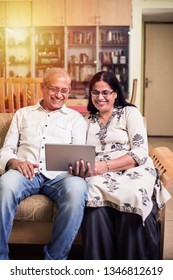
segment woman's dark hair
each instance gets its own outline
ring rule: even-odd
[[[108,71],[101,71],[97,73],[92,77],[92,78],[89,85],[89,98],[88,102],[87,109],[90,113],[95,113],[99,110],[93,105],[91,98],[91,91],[93,88],[96,82],[103,81],[107,83],[111,88],[113,90],[117,93],[117,97],[115,100],[114,107],[119,107],[119,106],[123,107],[128,106],[134,106],[126,101],[125,97],[124,99],[122,88],[118,80],[114,74],[112,72]]]

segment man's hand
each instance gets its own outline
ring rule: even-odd
[[[32,164],[31,162],[27,161],[22,162],[18,160],[14,159],[10,159],[7,164],[7,169],[12,169],[17,170],[27,178],[30,180],[32,180],[35,175],[34,168],[38,168],[40,166],[37,164]]]
[[[93,175],[93,170],[92,172],[91,164],[89,163],[85,163],[84,160],[79,160],[75,162],[75,164],[74,168],[71,166],[69,166],[69,172],[71,175],[78,176],[83,178],[90,177]]]

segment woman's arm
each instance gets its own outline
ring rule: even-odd
[[[137,166],[137,164],[135,160],[130,155],[126,154],[118,158],[111,160],[99,161],[95,163],[95,167],[93,171],[89,162],[86,164],[83,160],[77,161],[74,170],[70,165],[69,171],[71,175],[73,175],[83,177],[89,177],[99,175],[101,175],[107,172],[111,172],[127,170],[128,169]]]
[[[132,168],[136,166],[137,166],[137,162],[131,156],[127,154],[124,155],[119,157],[115,159],[102,161],[98,162],[95,163],[95,169],[93,175],[100,175],[106,172],[111,172],[127,170],[127,169]]]

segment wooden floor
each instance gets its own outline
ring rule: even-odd
[[[10,259],[27,260],[40,260],[44,259],[43,249],[43,245],[10,245]],[[167,203],[166,212],[165,237],[164,244],[164,259],[167,260],[173,260],[173,199],[172,199]],[[162,146],[166,146],[167,147],[171,150],[173,151],[173,137],[149,137],[149,149],[156,147]],[[73,246],[71,251],[69,255],[69,259],[82,259],[82,251],[80,246]],[[170,188],[170,192],[173,197],[173,184]]]
[[[159,147],[163,146],[168,147],[172,152],[173,150],[173,137],[148,137],[149,150],[150,149],[155,147]]]

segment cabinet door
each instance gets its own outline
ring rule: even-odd
[[[36,0],[38,1],[33,1],[32,8],[33,6],[32,19],[33,26],[61,26],[65,25],[65,7],[64,0],[48,0],[50,1],[44,0]]]
[[[8,1],[7,3],[6,1],[6,25],[9,26],[14,27],[27,26],[31,26],[31,2],[26,1],[20,2],[12,2]]]
[[[99,17],[100,15],[99,21],[99,25],[103,25],[122,26],[130,26],[131,22],[131,0],[107,0],[105,4],[105,0],[99,0]]]
[[[129,28],[124,26],[114,26],[116,27],[109,26],[99,27],[99,68],[105,71],[110,71],[114,73],[121,84],[123,88],[125,97],[127,98],[128,96],[128,60],[129,38],[128,31],[129,33]]]
[[[64,67],[64,27],[39,27],[35,28],[35,76],[38,77],[42,77],[44,73],[47,68],[56,67]]]
[[[31,75],[31,66],[32,62],[31,49],[31,39],[32,41],[30,27],[11,27],[6,30],[6,42],[7,40],[6,49],[6,60],[7,64],[6,69],[6,77],[30,77]]]
[[[5,26],[5,2],[0,2],[0,25],[1,27]]]
[[[88,1],[80,0],[66,0],[66,25],[69,26],[85,26],[98,25],[98,0],[86,0]]]

